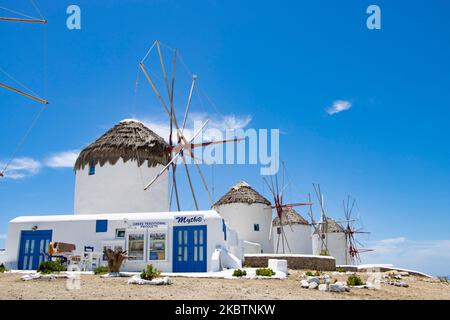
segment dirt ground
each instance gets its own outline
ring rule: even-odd
[[[22,274],[8,273],[0,274],[0,300],[11,299],[141,299],[149,300],[166,299],[184,299],[193,300],[216,299],[253,299],[257,300],[272,299],[392,299],[441,299],[450,300],[450,285],[432,279],[414,276],[404,277],[403,281],[409,284],[408,288],[398,287],[382,284],[380,289],[376,290],[360,289],[353,289],[349,292],[339,293],[322,292],[311,289],[302,289],[299,283],[302,271],[292,270],[286,279],[281,280],[271,279],[217,279],[172,277],[173,283],[167,286],[143,286],[127,284],[127,278],[104,278],[94,275],[81,275],[79,289],[68,289],[68,283],[66,279],[21,281]],[[341,281],[347,276],[331,276]],[[364,279],[368,277],[364,274],[359,274]]]

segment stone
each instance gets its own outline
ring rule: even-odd
[[[318,290],[321,291],[328,291],[328,284],[321,284],[318,286]]]
[[[301,280],[300,282],[300,286],[303,288],[309,288],[309,282],[306,280]]]
[[[349,290],[348,286],[341,282],[337,282],[333,284],[330,284],[329,287],[329,291],[332,292],[342,292],[349,291]]]
[[[400,287],[409,287],[409,285],[407,283],[403,282],[395,282],[394,285]]]
[[[307,276],[307,280],[310,284],[310,282],[316,282],[318,284],[320,283],[320,279],[319,277],[309,276],[308,278]]]
[[[140,276],[133,276],[129,281],[128,279],[128,284],[148,285],[168,285],[172,284],[172,280],[168,277],[158,278],[152,279],[154,280],[149,280],[141,279]]]
[[[317,289],[319,285],[315,282],[311,282],[310,284],[309,282],[309,289]]]

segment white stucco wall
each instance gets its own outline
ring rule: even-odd
[[[337,265],[346,265],[351,264],[351,260],[348,253],[345,233],[327,233],[324,241],[326,241],[328,250],[330,255],[335,258]],[[319,236],[315,233],[312,238],[313,250],[313,255],[319,255],[321,251],[321,242]]]
[[[89,165],[85,166],[83,170],[76,170],[75,175],[75,193],[74,210],[75,214],[119,213],[124,212],[162,212],[168,210],[168,171],[161,175],[158,179],[150,188],[144,191],[144,186],[154,178],[163,167],[162,164],[149,168],[145,162],[141,167],[137,167],[137,162],[131,160],[124,163],[121,158],[116,164],[112,165],[108,163],[101,167],[98,163],[96,166],[94,175],[89,175]]]
[[[102,253],[102,241],[109,241],[116,240],[115,235],[116,228],[127,228],[125,239],[122,240],[127,251],[128,247],[127,239],[130,233],[142,232],[146,234],[145,239],[144,261],[127,261],[123,264],[122,271],[142,271],[149,262],[158,269],[167,272],[172,272],[173,248],[173,227],[187,224],[179,224],[174,217],[179,216],[200,216],[205,217],[201,223],[193,223],[188,225],[207,225],[207,270],[211,271],[211,258],[215,249],[224,248],[231,251],[235,254],[239,254],[240,241],[232,230],[228,230],[230,237],[224,240],[222,217],[217,212],[211,210],[205,211],[142,213],[127,213],[117,214],[38,216],[18,217],[9,222],[8,235],[6,243],[6,266],[11,269],[17,269],[21,231],[30,230],[35,226],[40,230],[52,230],[52,241],[71,243],[76,245],[75,255],[83,255],[84,246],[93,246],[95,252]],[[148,260],[148,233],[150,229],[135,227],[132,223],[139,222],[156,222],[166,222],[167,233],[166,252],[166,260],[162,261]],[[108,227],[107,232],[96,232],[96,219],[101,220],[108,220]],[[242,252],[238,258],[243,259]]]
[[[290,226],[286,224],[283,228],[287,241],[291,250],[290,253],[288,248],[285,243],[285,253],[300,254],[312,254],[312,229],[310,225],[298,224],[293,224]],[[277,226],[274,226],[272,232],[273,253],[277,253],[277,245],[279,236],[277,233]],[[280,237],[278,249],[278,253],[282,253],[282,239],[280,234]]]
[[[271,207],[264,204],[256,203],[250,205],[241,203],[232,203],[219,206],[217,210],[219,213],[225,220],[231,229],[235,230],[238,234],[240,239],[251,242],[260,243],[263,253],[273,253],[273,248],[272,243],[269,239],[269,234],[271,226],[272,215],[272,211]],[[254,224],[259,224],[259,231],[254,231]]]

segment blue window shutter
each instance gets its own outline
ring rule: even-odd
[[[95,173],[95,165],[93,161],[92,160],[89,164],[89,175],[94,175]]]
[[[223,225],[224,240],[226,241],[227,240],[226,225],[224,219],[222,219]]]
[[[108,222],[108,220],[96,220],[96,231],[97,233],[102,232],[107,232]]]

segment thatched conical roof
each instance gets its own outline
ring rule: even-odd
[[[265,204],[270,206],[271,204],[269,200],[268,200],[252,188],[250,185],[243,181],[241,181],[234,186],[213,205],[218,206],[226,204],[235,203],[244,203],[248,204],[259,203]]]
[[[284,227],[284,225],[295,224],[300,224],[309,225],[308,221],[305,219],[298,213],[292,208],[284,208],[282,213],[282,217],[281,222]],[[274,225],[272,226],[280,226],[280,219],[277,215],[273,220],[272,224]]]
[[[330,218],[327,218],[327,233],[344,233],[345,231],[336,221]],[[317,233],[317,229],[314,233],[316,234]],[[323,228],[325,229],[325,225]]]
[[[164,165],[168,163],[168,153],[165,151],[168,145],[162,138],[138,121],[134,120],[123,120],[105,133],[94,142],[82,150],[77,159],[75,165],[76,170],[83,168],[91,162],[102,166],[106,163],[115,164],[121,157],[125,163],[130,160],[134,160],[138,162],[139,167],[147,160],[149,168],[160,164]]]

